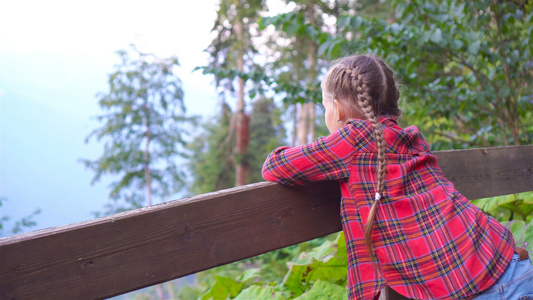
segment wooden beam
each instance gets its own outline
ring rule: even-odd
[[[462,150],[440,151],[435,153],[438,158],[438,164],[443,171],[447,179],[453,182],[457,190],[470,199],[477,199],[511,194],[529,191],[533,191],[533,145],[523,146],[501,147]]]
[[[167,203],[76,224],[34,232],[0,240],[0,299],[85,299],[109,297],[263,253],[329,234],[340,230],[338,182],[325,182],[307,187],[289,188],[271,182],[264,182]]]
[[[339,191],[337,182],[322,182],[300,187],[285,187],[275,183],[264,182],[197,196],[88,221],[0,239],[0,299],[21,299],[106,298],[232,262],[237,261],[335,232],[341,229],[339,214]],[[533,190],[533,146],[512,147],[436,152],[443,170],[463,193],[472,198],[485,197]]]

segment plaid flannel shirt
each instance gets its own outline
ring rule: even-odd
[[[385,284],[409,298],[430,299],[467,299],[491,286],[505,270],[514,252],[515,245],[511,232],[505,227],[473,205],[445,178],[437,164],[437,158],[431,154],[427,142],[416,127],[400,128],[393,117],[383,115],[380,119],[388,147],[387,152],[386,185],[376,216],[372,239],[379,270],[374,269],[367,251],[364,234],[368,214],[376,192],[377,149],[374,142],[372,125],[367,121],[349,120],[343,128],[310,144],[297,147],[281,147],[273,151],[267,158],[263,167],[263,179],[289,185],[299,185],[322,180],[339,180],[342,194],[341,205],[342,224],[346,239],[348,259],[348,290],[350,299],[374,299]]]

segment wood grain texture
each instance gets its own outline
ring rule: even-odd
[[[457,190],[470,199],[477,199],[489,197],[505,195],[533,190],[533,145],[527,146],[501,147],[463,150],[441,151],[434,153],[438,158],[438,164],[441,168],[446,178],[453,182]]]
[[[0,299],[96,299],[109,297],[271,251],[341,230],[339,211],[340,194],[337,182],[322,182],[302,187],[286,187],[273,183],[263,182],[166,203],[93,220],[0,239]],[[533,146],[512,147],[436,152],[443,171],[462,193],[473,199],[483,197],[533,190]]]

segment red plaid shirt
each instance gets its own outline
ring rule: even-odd
[[[351,120],[341,129],[308,145],[296,147],[279,147],[268,156],[263,168],[264,179],[290,185],[299,185],[322,180],[339,180],[342,193],[341,206],[342,224],[346,239],[348,259],[348,290],[350,299],[373,299],[386,284],[398,292],[410,298],[431,299],[469,298],[491,286],[505,270],[514,252],[515,245],[511,232],[495,220],[470,203],[443,175],[437,164],[437,158],[431,154],[427,142],[416,127],[400,128],[393,117],[382,116],[380,120],[388,147],[385,191],[377,212],[372,239],[373,245],[381,272],[374,270],[367,251],[364,235],[364,228],[376,191],[377,150],[373,137],[373,129],[369,121]]]

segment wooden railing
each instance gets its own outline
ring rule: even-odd
[[[338,182],[324,182],[298,187],[287,187],[267,181],[165,203],[84,222],[42,230],[0,239],[0,299],[89,299],[110,297],[271,251],[336,232],[341,230],[339,214],[339,194]],[[533,190],[533,145],[523,146],[435,152],[443,172],[463,194],[472,199],[509,194]],[[397,298],[389,293],[388,299]]]

